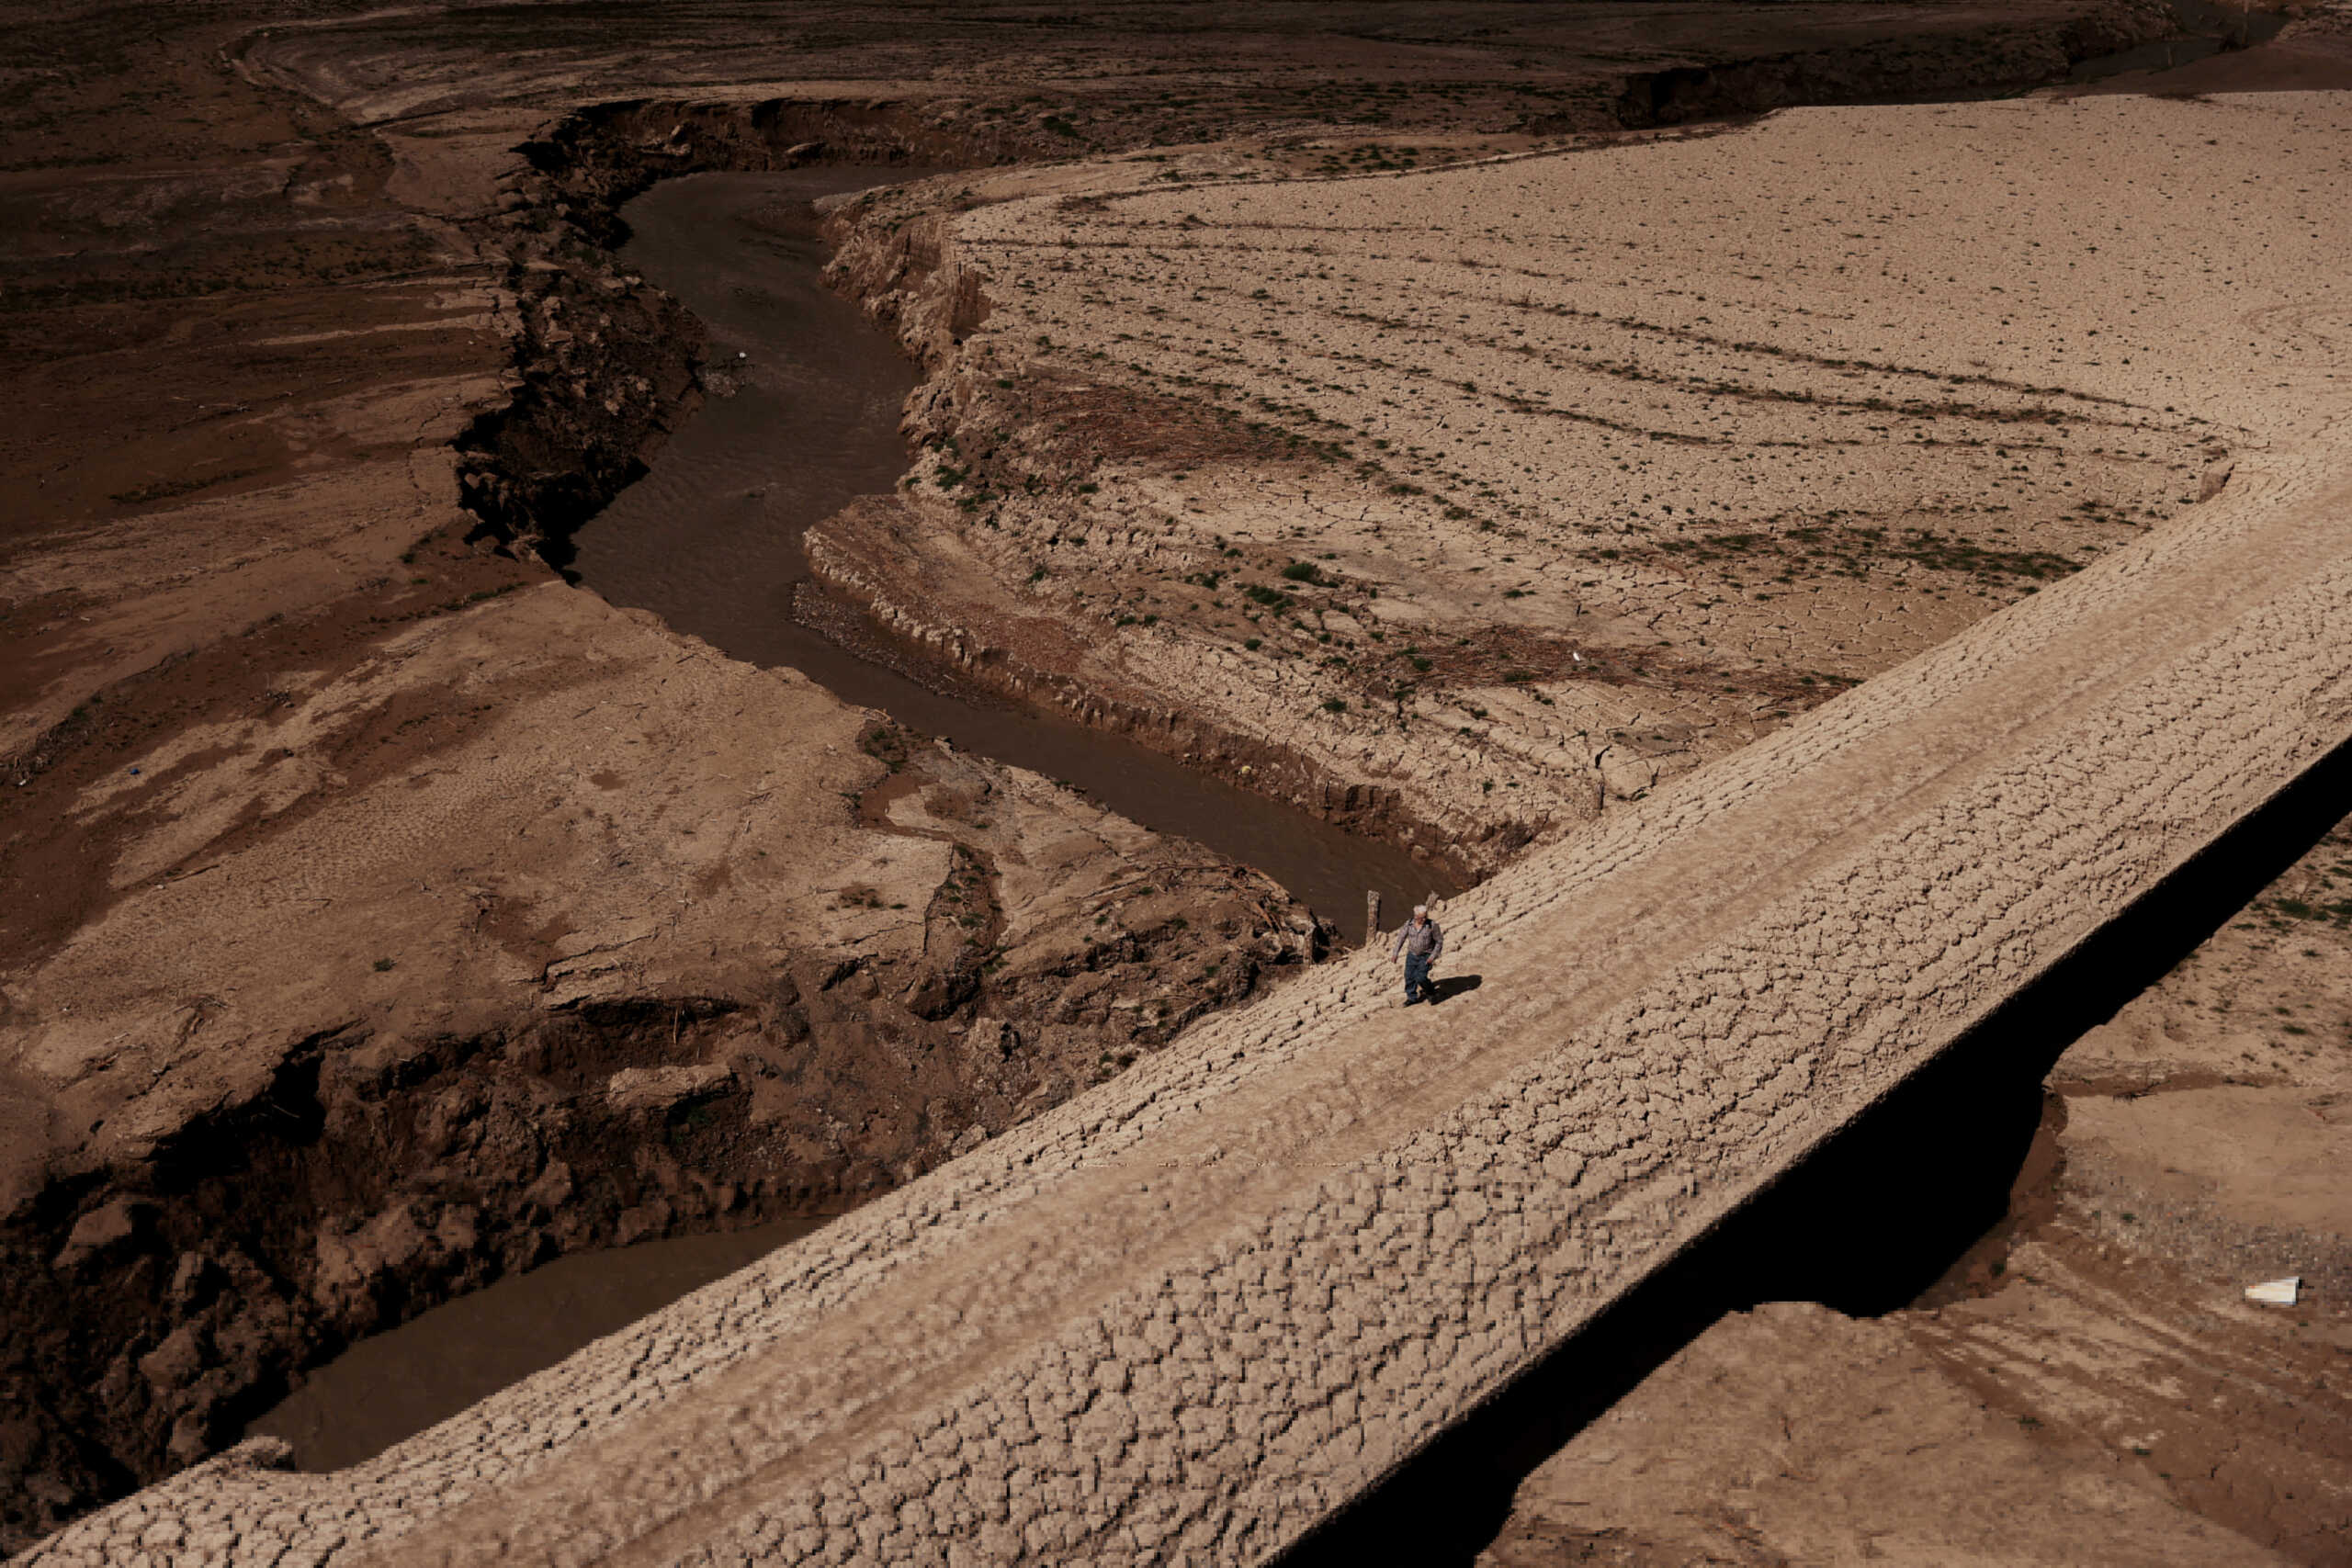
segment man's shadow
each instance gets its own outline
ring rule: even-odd
[[[1435,1006],[1478,988],[1483,984],[1483,976],[1472,974],[1433,977],[1429,984],[1428,1005]]]

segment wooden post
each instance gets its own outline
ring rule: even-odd
[[[1366,906],[1365,945],[1369,948],[1376,945],[1381,934],[1380,918],[1382,897],[1378,890],[1368,890],[1366,894]]]

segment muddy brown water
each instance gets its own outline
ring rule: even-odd
[[[712,362],[728,364],[741,389],[708,400],[654,459],[648,474],[578,533],[566,568],[579,581],[618,604],[646,608],[739,659],[798,669],[849,702],[883,710],[900,725],[1076,785],[1098,802],[1157,830],[1184,836],[1264,872],[1352,936],[1368,887],[1382,891],[1388,918],[1445,882],[1400,851],[1195,773],[1120,738],[1023,710],[948,696],[828,641],[792,618],[795,586],[807,578],[801,531],[860,495],[890,491],[908,463],[898,418],[916,374],[883,333],[820,279],[826,254],[809,201],[922,172],[830,167],[779,175],[701,175],[665,183],[628,205],[627,261],[686,303],[710,328]],[[821,1221],[796,1220],[734,1232],[676,1238],[563,1258],[444,1303],[344,1351],[246,1430],[289,1440],[300,1469],[321,1472],[361,1461],[815,1228]]]
[[[328,1472],[364,1461],[499,1391],[819,1227],[822,1219],[796,1218],[731,1232],[678,1237],[561,1258],[432,1308],[405,1324],[361,1341],[311,1375],[306,1383],[247,1429],[247,1435],[278,1437],[293,1444],[297,1465],[306,1472]]]
[[[795,591],[810,578],[801,548],[803,531],[859,496],[891,492],[909,464],[899,417],[917,374],[884,333],[822,281],[825,251],[811,200],[927,172],[834,166],[777,174],[703,174],[662,183],[623,209],[632,234],[622,257],[686,305],[710,330],[709,360],[730,370],[740,389],[709,399],[653,459],[649,472],[576,533],[567,570],[615,604],[641,608],[746,661],[797,669],[852,704],[880,709],[903,727],[1076,786],[1094,801],[1155,830],[1189,839],[1268,874],[1351,940],[1360,933],[1365,891],[1380,890],[1390,924],[1415,900],[1451,885],[1400,850],[1208,776],[1124,738],[1027,708],[947,694],[831,641],[793,619]]]
[[[2168,0],[2182,33],[2115,53],[2078,62],[2068,79],[2077,84],[2162,75],[2226,52],[2254,51],[2277,37],[2290,18],[2285,13],[2243,9],[2208,0]]]

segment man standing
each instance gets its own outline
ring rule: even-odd
[[[1405,978],[1405,1006],[1425,999],[1434,1003],[1438,995],[1429,977],[1430,967],[1442,952],[1444,940],[1441,926],[1430,918],[1427,904],[1415,906],[1410,921],[1398,930],[1392,946],[1392,958],[1403,956]]]

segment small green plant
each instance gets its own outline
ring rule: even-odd
[[[396,962],[392,957],[378,957],[374,962],[372,966],[375,971],[380,973],[389,972],[394,969],[396,965]]]
[[[1325,699],[1321,705],[1324,711],[1334,714],[1346,713],[1349,704],[1343,699],[1333,697]]]

